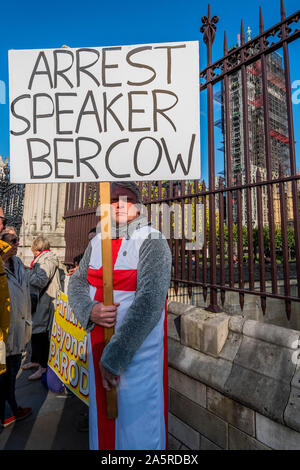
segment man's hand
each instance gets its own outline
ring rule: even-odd
[[[4,265],[5,263],[6,265],[11,255],[8,253],[6,253],[2,252],[1,255]]]
[[[115,303],[112,305],[108,306],[104,306],[104,304],[102,303],[97,303],[93,308],[90,315],[90,320],[96,324],[103,327],[109,328],[113,327],[116,323],[117,307],[121,304],[119,303]]]
[[[1,255],[3,262],[6,266],[9,260],[12,256],[16,256],[17,252],[17,246],[12,246],[11,250],[5,253],[2,252]]]
[[[101,361],[100,359],[99,366],[100,371],[102,378],[102,384],[105,390],[110,391],[111,389],[111,387],[116,387],[120,380],[120,377],[114,375],[102,365]]]

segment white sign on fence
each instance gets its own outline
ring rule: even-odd
[[[34,183],[129,180],[200,179],[200,151],[199,50],[197,41],[179,43],[169,43],[112,47],[102,47],[73,49],[69,48],[38,50],[9,50],[10,139],[10,159],[11,181],[17,183]]]

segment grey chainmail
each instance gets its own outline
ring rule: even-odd
[[[120,375],[126,369],[137,350],[159,321],[161,317],[170,283],[171,267],[171,253],[166,239],[162,238],[153,239],[150,234],[144,241],[140,247],[137,271],[137,286],[135,298],[128,310],[122,323],[113,336],[110,342],[104,349],[101,361],[106,368],[116,375]],[[75,316],[81,325],[88,331],[94,327],[94,323],[90,321],[89,317],[93,307],[98,302],[91,300],[89,292],[89,285],[87,277],[91,252],[91,245],[90,243],[76,271],[71,277],[68,288],[68,299]],[[135,230],[148,224],[147,218],[140,216],[126,226],[120,227],[119,236],[131,236]]]

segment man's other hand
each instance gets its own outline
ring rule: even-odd
[[[102,377],[102,383],[105,390],[110,391],[111,389],[111,387],[116,387],[120,380],[120,377],[114,375],[102,365],[101,360],[99,363],[100,372]]]
[[[115,303],[112,305],[106,306],[105,307],[103,303],[97,303],[93,308],[90,315],[90,320],[96,324],[103,327],[109,328],[113,327],[116,323],[117,307],[121,304],[119,303]]]

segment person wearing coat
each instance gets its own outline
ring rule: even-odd
[[[5,427],[21,419],[24,419],[32,413],[32,409],[18,406],[15,395],[15,390],[16,378],[20,368],[22,357],[22,353],[29,342],[31,337],[31,312],[30,295],[29,276],[21,260],[16,256],[19,243],[18,236],[14,233],[1,232],[0,239],[13,247],[2,257],[4,265],[8,283],[10,302],[10,320],[9,331],[6,346],[6,372],[0,375],[0,418],[1,424]],[[5,404],[7,401],[10,406],[13,415],[5,419]]]
[[[38,369],[33,374],[28,377],[28,380],[36,380],[41,379],[42,375],[46,370],[47,366],[49,351],[49,340],[55,307],[54,305],[57,292],[61,287],[59,272],[59,261],[56,255],[50,249],[50,242],[44,237],[40,236],[33,240],[31,249],[34,255],[34,259],[31,264],[30,269],[30,279],[32,306],[32,319],[33,323],[31,344],[32,348],[32,352],[31,361],[23,366],[24,370],[32,368]]]
[[[12,247],[4,241],[0,239],[0,374],[6,372],[6,344],[8,337],[9,328],[10,320],[10,306],[9,291],[6,273],[2,258],[2,255],[6,259],[8,259],[6,254]],[[6,219],[3,212],[2,208],[0,206],[0,233],[10,233],[17,237],[17,233],[15,228],[11,226],[6,226]]]
[[[6,349],[5,345],[7,341],[9,329],[10,317],[10,312],[9,314],[10,306],[9,293],[7,280],[6,273],[3,262],[2,258],[7,252],[11,247],[6,243],[0,240],[0,375],[6,371]],[[5,229],[6,219],[4,215],[3,210],[0,205],[0,234]]]

